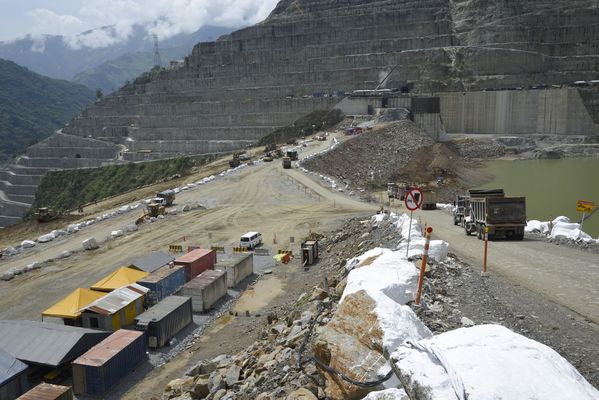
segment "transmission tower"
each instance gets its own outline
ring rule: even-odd
[[[162,68],[161,67],[162,65],[159,51],[158,42],[158,36],[155,34],[153,34],[154,44],[154,67]]]

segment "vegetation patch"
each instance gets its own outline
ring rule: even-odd
[[[151,184],[165,181],[190,174],[192,170],[214,159],[215,155],[200,155],[202,156],[185,157],[147,162],[132,163],[95,168],[78,169],[48,172],[38,188],[35,200],[26,218],[31,218],[38,207],[50,207],[60,211],[71,210],[85,204],[97,201]]]

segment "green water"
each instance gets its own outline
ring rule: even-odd
[[[576,200],[584,200],[593,201],[599,206],[599,158],[570,159],[536,160],[492,161],[487,164],[487,171],[495,176],[494,180],[480,188],[503,188],[508,196],[526,196],[527,214],[527,219],[546,221],[561,215],[568,216],[572,222],[579,222],[583,214],[576,211]],[[595,238],[599,237],[599,210],[593,216],[584,222],[583,230]]]

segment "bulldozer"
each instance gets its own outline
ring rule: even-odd
[[[232,168],[238,167],[240,164],[240,153],[234,153],[231,160],[229,162],[229,166]]]
[[[146,206],[146,212],[134,222],[136,223],[134,224],[138,225],[144,222],[146,218],[157,217],[160,215],[165,215],[166,211],[164,206],[158,203],[151,203]]]
[[[44,222],[48,222],[58,217],[58,213],[54,209],[45,207],[41,207],[43,208],[38,208],[38,210],[35,214],[37,221],[42,223]]]

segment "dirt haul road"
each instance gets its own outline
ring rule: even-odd
[[[111,232],[133,223],[141,213],[141,209],[93,224],[76,234],[60,238],[0,262],[0,273],[14,267],[21,267],[33,262],[56,258],[64,251],[77,251],[71,257],[51,262],[43,268],[15,277],[11,282],[0,281],[0,319],[28,319],[39,320],[42,311],[77,287],[88,287],[119,266],[155,250],[167,250],[170,244],[199,244],[205,247],[212,245],[236,245],[241,234],[253,230],[261,231],[267,248],[275,249],[287,249],[291,235],[299,240],[310,231],[326,229],[328,223],[341,217],[376,210],[375,206],[356,201],[322,187],[312,179],[295,170],[283,170],[280,161],[260,163],[235,172],[192,190],[179,192],[175,207],[200,202],[208,208],[170,215],[161,220],[140,225],[139,230],[116,239],[105,241],[98,250],[81,251],[81,242],[90,236],[103,241]],[[315,143],[315,148],[304,149],[304,153],[317,151],[323,144]],[[277,245],[272,244],[276,234]]]
[[[525,287],[556,303],[561,305],[577,313],[596,324],[599,324],[599,255],[557,245],[540,240],[526,238],[522,241],[488,241],[488,270],[491,274],[498,273],[509,279],[513,284]],[[413,214],[434,229],[433,238],[443,239],[450,244],[450,251],[472,265],[483,265],[484,242],[477,239],[475,235],[466,236],[462,227],[453,225],[453,220],[449,212],[439,210],[435,211],[420,211]]]

